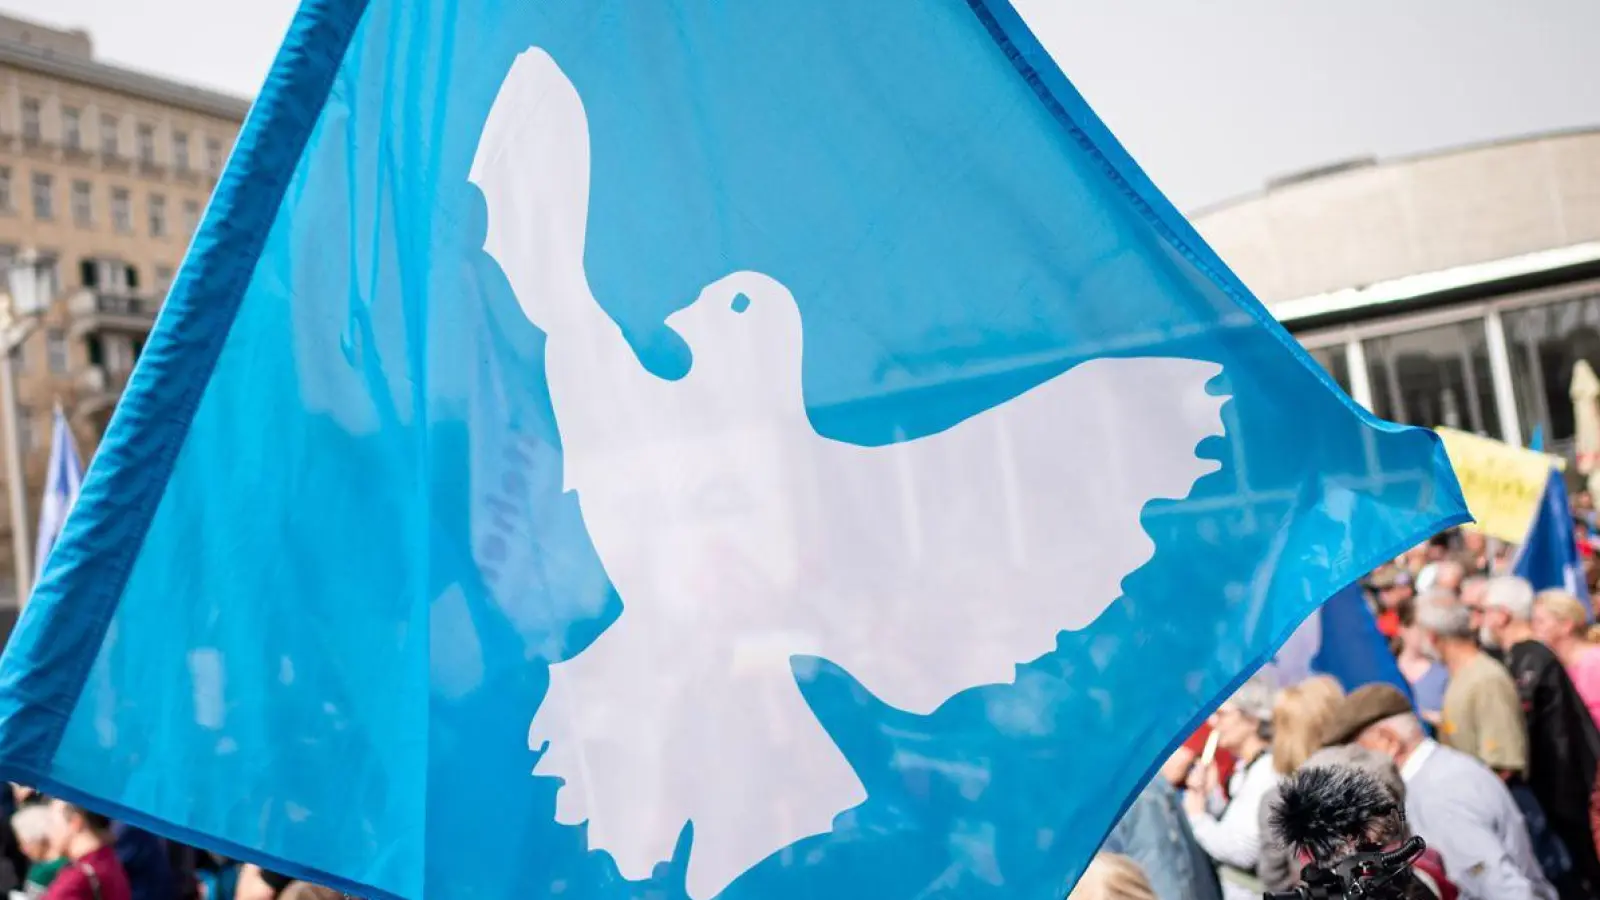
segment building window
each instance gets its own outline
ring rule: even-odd
[[[113,188],[111,192],[111,216],[114,227],[117,231],[126,233],[132,231],[131,199],[130,192],[124,188]]]
[[[44,299],[46,303],[53,302],[60,292],[61,281],[60,274],[59,257],[56,252],[48,250],[39,250],[36,256],[36,264],[43,272],[45,277],[44,292]]]
[[[1501,422],[1494,395],[1484,323],[1480,318],[1368,340],[1364,344],[1372,393],[1373,413],[1387,420],[1429,428],[1443,426],[1497,438],[1501,437]]]
[[[1510,311],[1502,315],[1511,364],[1518,413],[1526,433],[1542,427],[1549,449],[1559,453],[1563,448],[1552,446],[1570,441],[1575,435],[1574,409],[1571,390],[1578,361],[1585,361],[1600,374],[1600,293],[1575,299]]]
[[[207,137],[206,142],[207,162],[208,172],[214,177],[219,175],[223,166],[223,152],[221,140],[215,137]]]
[[[154,288],[159,295],[164,296],[170,289],[174,276],[174,271],[171,267],[163,266],[158,266],[155,270],[154,275],[155,281]]]
[[[167,232],[166,202],[164,196],[157,194],[151,194],[148,200],[148,215],[150,236],[158,238],[166,236]]]
[[[63,107],[62,112],[62,143],[65,149],[72,151],[78,151],[82,150],[81,115],[80,110],[70,107]]]
[[[197,200],[188,199],[184,201],[183,209],[184,213],[184,223],[185,233],[192,236],[198,228],[200,213],[200,206]]]
[[[23,98],[22,103],[22,136],[25,142],[32,144],[38,144],[42,139],[42,104],[37,98]]]
[[[120,155],[119,136],[119,121],[114,115],[106,114],[101,116],[100,123],[100,133],[102,153],[106,158],[115,158]]]
[[[1347,395],[1351,390],[1351,383],[1347,355],[1343,345],[1334,345],[1307,351],[1309,355],[1326,371]]]
[[[12,169],[8,166],[0,166],[0,212],[10,213],[15,211],[15,206],[12,188]]]
[[[65,374],[68,370],[68,358],[66,336],[62,329],[48,329],[46,336],[46,351],[48,370],[54,374]]]
[[[172,136],[172,144],[173,164],[176,170],[181,173],[187,173],[190,169],[189,136],[187,132],[175,131]]]
[[[137,271],[135,267],[119,259],[91,257],[80,260],[80,276],[83,287],[102,293],[120,295],[127,293],[138,286]]]
[[[154,167],[156,163],[155,136],[155,130],[153,125],[145,123],[140,123],[137,130],[137,149],[139,161],[143,166]]]
[[[105,336],[103,342],[103,349],[105,365],[111,374],[126,374],[132,370],[134,362],[133,346],[128,335],[114,334]]]
[[[92,186],[89,181],[81,180],[75,180],[72,186],[71,207],[74,224],[84,228],[92,227],[93,218]]]
[[[32,176],[32,205],[35,218],[42,221],[54,219],[53,192],[53,177],[47,173],[35,172]]]
[[[15,410],[18,433],[17,438],[18,447],[26,451],[32,451],[38,449],[37,440],[38,442],[37,429],[32,425],[33,412],[29,407],[19,405]]]

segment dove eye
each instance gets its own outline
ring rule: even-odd
[[[742,314],[750,307],[750,300],[747,295],[740,293],[733,298],[731,306],[733,312]]]

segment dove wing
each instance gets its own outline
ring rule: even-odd
[[[812,560],[810,570],[823,572],[830,609],[851,611],[855,639],[832,643],[823,654],[844,666],[887,703],[926,713],[960,689],[1014,679],[1014,666],[1054,650],[1059,631],[1086,628],[1120,596],[1122,579],[1149,560],[1155,548],[1140,518],[1150,500],[1187,497],[1196,479],[1218,468],[1218,462],[1195,455],[1198,442],[1223,432],[1220,409],[1225,397],[1207,393],[1206,384],[1221,371],[1214,363],[1176,358],[1104,359],[1089,361],[1011,400],[927,437],[872,449],[830,441],[818,467],[813,497],[828,525],[823,559]]]

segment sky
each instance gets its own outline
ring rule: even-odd
[[[1580,0],[1014,0],[1054,57],[1149,175],[1182,208],[1191,210],[1257,190],[1270,178],[1353,157],[1406,155],[1555,129],[1600,125],[1600,1]],[[255,93],[295,9],[295,0],[0,0],[0,11],[49,24],[89,29],[104,60],[242,95]]]

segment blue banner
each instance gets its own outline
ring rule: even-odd
[[[1513,572],[1526,580],[1537,590],[1556,588],[1570,592],[1593,613],[1583,563],[1580,555],[1564,477],[1560,470],[1552,469],[1529,533],[1514,559]]]
[[[1375,420],[1345,397],[1153,187],[1002,0],[631,2],[624,0],[308,0],[297,16],[0,670],[0,775],[96,806],[136,825],[372,898],[762,898],[955,896],[1060,900],[1155,763],[1332,593],[1467,513],[1437,436]]]

